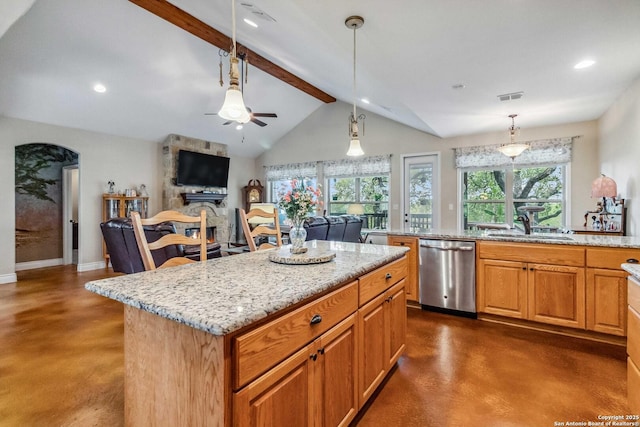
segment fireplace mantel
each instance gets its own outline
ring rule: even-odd
[[[227,196],[227,194],[211,193],[180,193],[184,203],[186,205],[192,202],[207,202],[214,203],[218,206]]]

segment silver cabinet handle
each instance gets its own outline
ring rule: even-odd
[[[421,244],[420,247],[431,249],[435,249],[443,251],[472,251],[475,249],[472,247],[463,246],[459,247],[451,247],[451,248],[436,246]]]

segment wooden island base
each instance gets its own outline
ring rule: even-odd
[[[224,336],[217,336],[130,306],[125,306],[125,422],[127,426],[150,425],[232,426],[319,425],[345,426],[350,423],[389,373],[405,349],[406,323],[405,278],[407,274],[407,259],[402,257],[351,281],[266,319],[258,324]]]

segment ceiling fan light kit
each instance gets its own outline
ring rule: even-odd
[[[231,0],[232,8],[232,45],[230,59],[230,85],[226,93],[224,102],[218,114],[221,118],[228,120],[235,121],[239,123],[246,123],[250,121],[251,117],[244,103],[242,93],[239,87],[239,81],[238,60],[236,54],[236,41],[235,8],[235,1]]]
[[[357,116],[356,105],[357,94],[356,91],[356,30],[364,25],[364,19],[359,16],[350,16],[345,21],[345,26],[348,28],[353,30],[353,42],[354,46],[353,55],[353,110],[349,118],[349,126],[350,144],[347,152],[347,156],[361,156],[365,154],[361,147],[359,138],[358,123],[358,119],[363,121],[367,117],[363,114]]]
[[[514,120],[517,114],[512,114],[507,117],[510,117],[512,121],[512,125],[509,129],[509,138],[510,142],[499,147],[497,150],[503,154],[509,157],[513,160],[522,153],[529,148],[529,145],[524,143],[516,143],[515,138],[520,128],[515,126]]]

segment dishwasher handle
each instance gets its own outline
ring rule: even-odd
[[[473,251],[475,247],[471,246],[447,247],[444,247],[431,245],[420,243],[420,247],[431,249],[435,249],[443,251]]]

